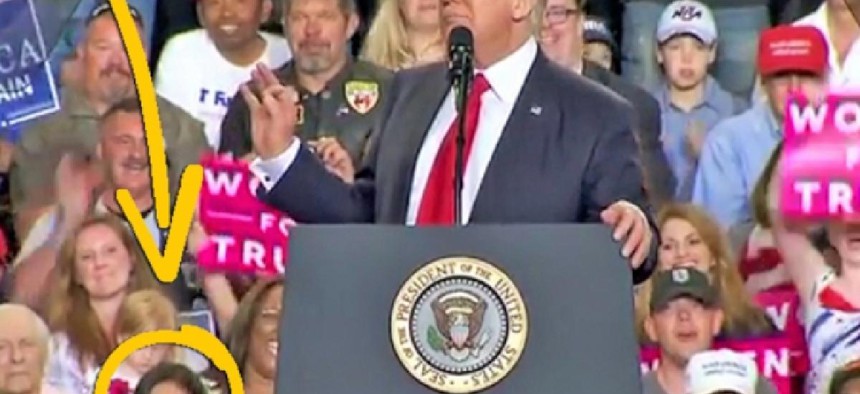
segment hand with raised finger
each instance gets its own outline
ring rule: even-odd
[[[251,120],[251,131],[254,153],[263,160],[271,159],[283,153],[295,142],[295,131],[298,112],[298,95],[294,88],[281,84],[273,73],[264,66],[259,66],[252,74],[252,84],[255,88],[256,94],[249,85],[244,85],[240,88],[240,92],[248,107]]]

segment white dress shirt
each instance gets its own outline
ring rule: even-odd
[[[796,21],[793,25],[802,26],[811,26],[820,30],[824,36],[829,46],[828,56],[829,72],[829,82],[830,88],[836,89],[843,88],[855,88],[860,86],[860,39],[854,41],[850,47],[843,63],[840,63],[836,49],[830,37],[827,13],[827,5],[823,2],[816,11]]]
[[[486,69],[475,71],[483,74],[492,88],[483,94],[478,126],[468,163],[464,171],[462,203],[463,222],[467,224],[481,183],[494,151],[537,54],[538,48],[535,40],[530,38],[527,42],[510,55]],[[445,135],[456,117],[453,88],[447,95],[434,120],[424,140],[418,155],[412,184],[410,189],[406,225],[415,225],[419,208],[430,172]],[[261,180],[262,185],[268,190],[283,176],[296,158],[301,144],[295,140],[292,145],[281,154],[269,160],[255,160],[251,165],[251,169]]]

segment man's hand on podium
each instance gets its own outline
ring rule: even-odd
[[[616,241],[625,240],[622,249],[622,255],[626,258],[630,259],[631,266],[635,269],[640,267],[647,257],[654,238],[645,213],[637,206],[626,201],[618,201],[606,209],[601,214],[601,218],[603,222],[613,228],[613,236]]]
[[[251,120],[251,131],[254,151],[260,159],[267,160],[275,157],[286,151],[295,140],[295,129],[298,119],[299,95],[293,87],[282,85],[275,75],[265,65],[259,65],[252,73],[252,81],[240,87],[241,94],[248,106]]]

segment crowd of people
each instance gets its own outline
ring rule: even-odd
[[[749,0],[628,0],[621,7],[597,0],[378,0],[378,4],[352,0],[170,0],[171,18],[157,17],[151,1],[129,1],[131,13],[150,55],[172,191],[176,191],[183,169],[213,150],[251,162],[267,192],[284,190],[276,181],[291,165],[306,166],[305,152],[283,139],[263,149],[273,124],[263,124],[273,91],[294,93],[298,109],[290,127],[329,173],[317,173],[320,190],[334,190],[332,179],[362,192],[369,170],[389,179],[402,157],[398,136],[375,134],[395,102],[389,92],[419,91],[431,85],[409,85],[405,74],[424,75],[449,55],[442,18],[450,3],[464,4],[474,13],[491,2],[513,3],[518,25],[530,27],[523,51],[535,46],[537,62],[548,58],[547,67],[606,103],[623,102],[631,111],[614,114],[633,129],[598,152],[609,160],[638,163],[642,175],[605,180],[647,195],[644,212],[654,218],[656,252],[652,264],[634,261],[635,334],[642,346],[660,349],[657,367],[643,375],[642,386],[646,394],[777,393],[777,389],[747,355],[715,347],[715,342],[785,335],[759,301],[762,294],[786,291],[799,300],[805,365],[792,370],[790,394],[860,394],[860,224],[849,219],[800,224],[782,217],[776,195],[785,106],[791,93],[817,97],[830,90],[860,86],[860,4],[855,0],[820,0],[809,9]],[[188,314],[202,314],[239,364],[247,394],[274,394],[285,278],[197,270],[193,258],[208,237],[201,225],[193,225],[179,279],[167,285],[156,281],[116,199],[116,190],[128,190],[160,248],[167,236],[156,224],[144,124],[130,65],[112,9],[104,2],[84,1],[60,47],[51,57],[63,97],[60,111],[27,123],[14,140],[0,142],[0,172],[7,173],[11,218],[3,228],[0,282],[0,394],[91,394],[101,365],[121,341],[143,332],[177,328]],[[122,362],[111,382],[111,393],[228,393],[226,377],[196,352],[167,344],[138,350]],[[353,204],[311,213],[294,201],[313,197],[300,187],[267,200],[300,222],[373,221],[423,224],[422,184],[396,208],[380,203],[371,214]],[[475,86],[491,105],[511,112],[519,93],[500,71],[476,78]],[[441,145],[446,127],[431,114],[399,117],[397,125],[428,128]],[[426,164],[422,179],[431,189],[433,154],[414,146],[419,166]],[[542,146],[546,162],[558,159],[557,147]],[[608,219],[588,211],[570,221]],[[409,105],[439,106],[415,95]],[[489,162],[493,150],[475,153],[475,160]],[[628,258],[641,261],[647,251],[625,251]],[[476,28],[476,52],[488,39]],[[592,96],[562,101],[573,108]],[[526,171],[507,174],[517,183]],[[512,213],[506,222],[526,221]],[[403,209],[390,217],[383,211]],[[579,141],[562,139],[564,147]]]

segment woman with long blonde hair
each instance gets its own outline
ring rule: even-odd
[[[367,35],[361,55],[362,59],[393,70],[397,70],[444,60],[445,56],[440,20],[440,0],[381,0],[379,8]]]
[[[40,284],[51,289],[45,306],[48,324],[53,333],[51,355],[46,379],[50,384],[64,388],[73,394],[90,394],[93,388],[88,378],[117,346],[115,327],[120,308],[127,295],[138,290],[159,288],[145,259],[128,229],[115,216],[105,215],[92,217],[82,223],[61,245],[56,264],[48,283]]]
[[[707,273],[719,293],[720,305],[724,315],[724,319],[720,337],[729,338],[741,338],[768,334],[775,331],[775,327],[764,311],[756,305],[745,289],[742,279],[733,262],[727,240],[717,222],[702,209],[692,204],[668,204],[657,217],[662,239],[658,255],[658,270],[667,270],[677,267],[692,267]],[[650,280],[643,283],[636,293],[636,328],[638,336],[643,343],[647,338],[644,331],[644,320],[650,313]]]

